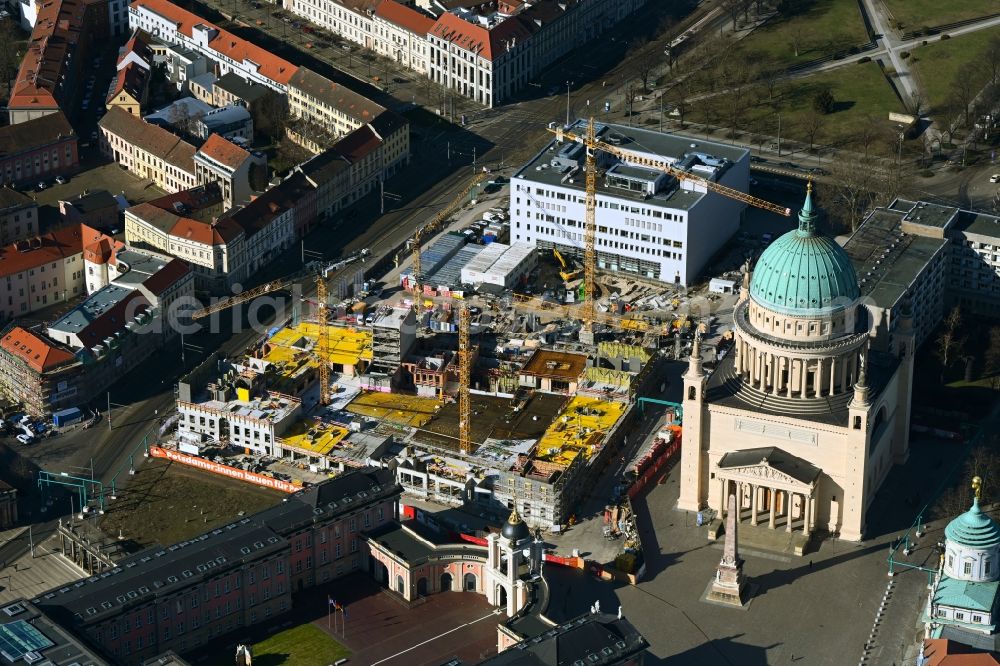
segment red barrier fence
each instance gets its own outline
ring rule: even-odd
[[[673,458],[679,454],[682,438],[679,427],[674,438],[670,444],[660,451],[660,454],[652,460],[650,464],[646,465],[643,472],[629,488],[627,494],[630,499],[634,499],[653,479],[657,477],[664,468]]]
[[[221,464],[199,457],[185,454],[153,445],[150,449],[150,456],[158,458],[162,458],[228,477],[288,493],[298,492],[303,487],[277,479]]]

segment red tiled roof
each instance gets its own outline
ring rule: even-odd
[[[152,294],[158,296],[187,275],[191,270],[187,263],[178,259],[173,259],[161,269],[144,281],[143,284]]]
[[[218,184],[212,183],[161,197],[157,199],[130,207],[127,211],[140,220],[155,227],[163,233],[179,238],[183,238],[210,245],[229,243],[241,233],[241,227],[228,218],[211,221],[195,219],[186,216],[221,203],[222,197]],[[175,203],[182,203],[185,210],[181,213],[174,208]]]
[[[250,157],[250,153],[237,145],[217,134],[213,132],[201,147],[198,152],[232,169],[236,169],[246,160]]]
[[[32,239],[19,241],[0,249],[0,277],[15,275],[23,271],[61,260],[66,257],[82,253],[81,227],[70,226]]]
[[[216,37],[209,42],[210,47],[239,63],[250,61],[257,64],[260,75],[285,86],[298,68],[291,63],[272,54],[268,51],[249,42],[229,32],[166,0],[135,0],[130,7],[145,7],[159,15],[176,23],[178,31],[191,38],[193,26],[202,25],[217,31]]]
[[[29,108],[58,108],[56,94],[70,64],[70,54],[76,50],[88,3],[77,0],[39,0],[36,22],[22,60],[9,102],[9,107],[18,109]]]
[[[83,257],[85,261],[97,264],[102,265],[108,262],[112,255],[112,244],[110,239],[102,239],[83,247]]]
[[[925,666],[999,666],[1000,662],[992,654],[976,650],[976,649],[948,639],[924,639],[924,646]]]
[[[352,131],[331,147],[351,162],[357,162],[376,149],[382,142],[379,137],[367,124]]]
[[[383,0],[375,10],[375,15],[420,36],[425,37],[434,24],[435,20],[409,7],[392,0]]]
[[[107,338],[112,336],[124,327],[125,323],[149,309],[149,304],[140,291],[132,291],[114,305],[94,319],[76,334],[83,346],[91,348],[101,343]]]
[[[454,14],[447,12],[439,16],[429,33],[453,43],[459,47],[491,61],[497,59],[507,50],[508,46],[513,46],[516,42],[530,38],[534,31],[517,16],[510,17],[490,29],[471,23]]]
[[[14,327],[0,341],[0,347],[10,353],[19,357],[38,373],[47,371],[66,363],[73,361],[74,357],[71,353],[50,344],[40,337],[20,327]]]

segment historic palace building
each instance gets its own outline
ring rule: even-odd
[[[863,539],[867,509],[891,467],[907,459],[914,334],[907,314],[895,329],[893,346],[874,345],[879,330],[865,303],[849,256],[834,240],[817,233],[811,186],[799,215],[798,228],[780,237],[762,253],[752,274],[748,269],[734,313],[735,352],[724,359],[710,379],[702,368],[700,343],[696,341],[684,382],[684,437],[680,509],[696,511],[708,507],[722,515],[724,498],[735,493],[741,521],[791,532],[799,553],[815,530],[837,534],[848,541]]]

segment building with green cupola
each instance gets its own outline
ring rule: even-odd
[[[945,538],[940,567],[931,587],[923,619],[927,638],[946,638],[985,649],[997,650],[995,636],[997,628],[998,594],[1000,590],[1000,524],[981,509],[979,493],[981,481],[977,476],[972,483],[977,492],[971,508],[951,521],[945,529]]]
[[[728,496],[735,494],[741,523],[788,532],[797,552],[802,553],[815,533],[836,534],[849,541],[864,537],[867,510],[892,466],[907,460],[913,360],[913,337],[910,317],[903,313],[890,351],[873,350],[874,315],[863,296],[850,257],[834,240],[817,231],[818,213],[810,185],[798,217],[798,227],[780,237],[762,253],[752,271],[747,269],[733,316],[735,348],[709,377],[703,369],[697,343],[684,378],[684,440],[679,508],[694,511],[711,508],[721,517]]]

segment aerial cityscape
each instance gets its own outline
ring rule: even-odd
[[[619,665],[1000,666],[1000,25],[997,0],[0,0],[0,663],[30,666],[586,666]]]

